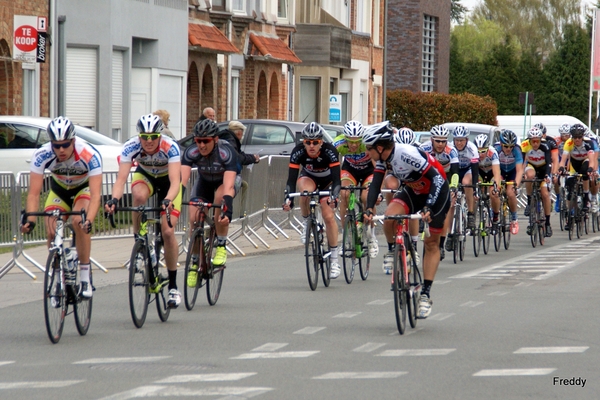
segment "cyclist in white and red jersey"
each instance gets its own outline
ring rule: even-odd
[[[363,136],[363,141],[370,153],[371,157],[376,163],[372,185],[368,196],[365,216],[366,222],[371,220],[375,205],[386,170],[391,170],[393,175],[403,184],[403,189],[395,194],[393,199],[386,209],[385,215],[412,214],[420,211],[430,228],[430,236],[425,239],[425,253],[423,261],[423,272],[424,282],[419,301],[417,318],[426,318],[431,314],[432,301],[430,297],[430,292],[440,260],[439,245],[440,236],[450,204],[449,188],[443,168],[437,160],[423,151],[413,146],[394,142],[392,128],[388,121],[367,127]],[[395,245],[395,221],[386,220],[384,224],[384,231],[388,244],[388,252],[384,257],[384,263],[393,263],[393,255],[392,251]]]
[[[51,174],[50,192],[45,203],[45,212],[57,209],[64,211],[78,211],[82,209],[86,209],[86,221],[81,221],[81,216],[73,216],[73,222],[72,227],[77,237],[76,246],[78,257],[80,261],[79,265],[82,296],[86,298],[92,298],[93,290],[89,277],[91,244],[90,232],[92,228],[92,224],[100,207],[102,187],[102,157],[94,147],[75,136],[75,127],[68,118],[58,117],[50,122],[46,130],[51,140],[33,153],[31,168],[30,183],[26,206],[26,212],[34,212],[38,210],[44,179],[44,171],[49,170]],[[45,221],[48,245],[54,240],[55,228],[53,221],[50,217],[46,217]],[[29,233],[35,226],[35,217],[28,217],[27,222],[21,227],[22,232]]]
[[[177,274],[178,244],[174,228],[180,215],[181,203],[181,170],[180,151],[177,143],[172,139],[161,134],[164,126],[160,117],[150,114],[141,117],[136,126],[138,134],[127,141],[123,146],[117,178],[112,190],[112,198],[105,206],[106,212],[112,212],[123,194],[123,189],[129,175],[133,160],[139,164],[133,174],[131,188],[134,207],[144,205],[154,193],[164,209],[169,208],[170,214],[171,227],[167,224],[165,212],[161,212],[161,230],[164,243],[165,259],[168,272],[169,286],[169,298],[167,304],[170,308],[177,308],[181,301],[181,295],[177,288],[176,278]],[[134,233],[138,235],[140,222],[139,213],[135,212],[133,216],[134,224]]]

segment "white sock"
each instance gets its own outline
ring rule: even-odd
[[[336,262],[338,258],[338,246],[333,247],[329,246],[331,247],[329,248],[331,253],[330,258],[332,259],[332,263],[335,259]]]
[[[89,263],[87,264],[79,264],[80,274],[80,281],[89,283],[89,273],[90,265]]]

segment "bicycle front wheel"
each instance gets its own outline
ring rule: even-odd
[[[61,270],[61,258],[57,250],[52,250],[49,254],[46,265],[46,270],[44,274],[44,310],[47,333],[50,340],[54,344],[58,343],[61,337],[64,325],[64,321],[68,306],[66,297],[64,277]]]
[[[215,227],[212,226],[209,233],[208,240],[205,245],[206,264],[209,272],[206,283],[206,290],[208,303],[212,306],[217,303],[221,290],[225,265],[219,266],[214,266],[212,263],[216,250],[216,234]]]
[[[200,252],[203,236],[200,230],[194,230],[189,240],[184,273],[184,300],[186,309],[190,311],[192,310],[195,304],[202,279],[199,266],[201,263]],[[192,286],[189,286],[190,282],[190,273],[195,274],[196,280],[195,278],[196,284]],[[193,267],[193,257],[196,256],[196,265]]]
[[[401,335],[405,332],[406,325],[407,309],[408,305],[407,296],[407,290],[404,272],[405,271],[404,266],[406,262],[406,256],[403,249],[399,250],[400,245],[396,245],[394,253],[393,273],[392,289],[394,296],[395,313],[398,331]]]
[[[92,308],[92,302],[93,298],[85,298],[77,293],[73,293],[74,303],[74,313],[75,323],[78,331],[81,336],[86,335],[90,325],[91,320]],[[91,264],[90,263],[89,272],[89,285],[93,285],[92,272]],[[74,289],[80,289],[80,288],[73,286]]]
[[[483,252],[487,255],[490,249],[490,245],[491,237],[490,238],[491,230],[491,217],[488,206],[483,207],[481,214],[481,220],[480,224],[481,228],[482,243],[483,247]]]
[[[148,305],[150,299],[149,288],[150,262],[147,256],[146,248],[143,242],[139,240],[134,244],[129,264],[129,296],[130,310],[133,322],[137,328],[141,328],[144,324],[147,315]]]
[[[307,221],[306,232],[305,251],[306,267],[309,286],[312,291],[316,290],[318,279],[319,258],[318,249],[318,243],[317,226],[311,217]]]
[[[415,251],[412,245],[408,245],[408,252],[411,254],[410,261],[406,260],[410,269],[408,276],[407,295],[408,317],[411,328],[415,328],[417,323],[418,300],[422,284],[420,272],[416,262]]]
[[[482,227],[481,223],[482,221],[480,213],[476,210],[474,213],[475,227],[472,233],[473,239],[473,250],[475,257],[478,257],[481,251],[482,237]]]
[[[322,256],[325,254],[326,238],[324,242],[322,237],[319,238],[321,252],[320,250],[321,255],[320,260],[320,266],[323,283],[325,287],[329,287],[330,283],[331,265],[331,256],[325,257]],[[321,231],[318,235],[322,235]]]
[[[348,284],[352,283],[355,271],[355,264],[357,259],[356,248],[356,231],[354,219],[351,215],[346,215],[343,232],[342,252],[342,256],[345,280]]]

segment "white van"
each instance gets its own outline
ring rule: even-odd
[[[572,125],[577,123],[582,124],[587,127],[587,124],[574,117],[566,115],[534,115],[525,117],[524,115],[498,115],[497,118],[498,126],[502,129],[509,129],[516,133],[518,137],[525,138],[527,131],[537,123],[542,123],[547,129],[547,135],[554,137],[559,136],[558,129],[561,125],[566,124]]]

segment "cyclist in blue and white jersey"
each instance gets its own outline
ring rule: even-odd
[[[480,178],[482,182],[487,183],[494,182],[498,186],[500,185],[502,180],[499,157],[496,149],[490,145],[488,134],[480,134],[475,139],[475,143],[478,149],[479,157],[479,166]],[[493,214],[492,219],[494,229],[497,229],[497,225],[499,217],[500,201],[498,194],[498,190],[493,190],[490,195]],[[489,188],[485,187],[484,191],[489,191]]]
[[[100,207],[102,190],[102,157],[94,147],[75,136],[75,127],[68,118],[58,117],[51,121],[47,128],[50,141],[34,152],[32,157],[30,183],[26,206],[26,212],[34,212],[38,211],[41,193],[43,188],[45,169],[51,172],[50,191],[44,206],[45,211],[59,210],[68,212],[86,209],[86,221],[81,221],[81,216],[73,216],[72,227],[77,237],[76,246],[78,257],[80,261],[79,265],[82,296],[86,298],[92,298],[93,290],[89,276],[90,264],[91,238],[89,234],[92,228],[92,224]],[[54,239],[55,233],[54,220],[50,217],[45,217],[45,221],[48,247]],[[22,233],[29,233],[35,226],[35,217],[28,217],[27,221],[21,228]]]
[[[421,145],[421,149],[435,158],[442,166],[446,174],[446,180],[448,181],[450,189],[457,188],[459,179],[459,160],[457,150],[448,144],[449,130],[442,125],[437,125],[432,127],[430,131],[431,135],[431,139]],[[454,241],[450,240],[446,241],[446,236],[451,225],[454,214],[454,201],[452,201],[449,212],[447,214],[440,240],[440,257],[442,261],[445,257],[445,250],[454,251],[453,247]]]
[[[471,185],[479,180],[479,157],[477,147],[473,143],[469,141],[469,129],[462,125],[458,125],[454,130],[453,135],[453,142],[452,147],[457,150],[459,161],[459,181],[464,185]],[[475,227],[474,205],[475,205],[473,188],[467,187],[464,189],[468,208],[467,223],[468,229],[472,231]]]
[[[175,236],[175,227],[181,210],[181,170],[180,149],[175,140],[161,134],[164,128],[162,120],[157,115],[150,114],[141,116],[136,125],[138,134],[127,141],[123,146],[117,178],[112,189],[112,199],[104,205],[107,212],[113,212],[123,194],[124,186],[129,176],[133,161],[137,161],[138,165],[132,177],[131,189],[134,207],[144,205],[155,192],[163,209],[169,208],[170,212],[171,227],[167,224],[165,211],[161,213],[161,230],[164,243],[165,259],[168,272],[169,288],[168,307],[177,308],[181,301],[181,295],[177,288],[176,278],[177,274],[178,242]],[[133,212],[134,234],[138,234],[140,222],[139,213]]]
[[[590,210],[593,214],[598,212],[598,203],[597,198],[599,186],[598,183],[598,169],[597,167],[590,179],[591,206]],[[598,138],[593,132],[587,129],[584,135],[584,140],[590,144],[594,152],[593,159],[598,160],[598,156],[600,149],[598,142]]]
[[[516,235],[519,231],[517,210],[518,206],[517,199],[517,192],[522,179],[524,169],[522,151],[520,147],[517,143],[517,136],[512,130],[503,130],[500,134],[499,143],[495,144],[495,148],[498,154],[502,179],[507,183],[514,182],[513,187],[507,187],[506,192],[509,207],[511,214],[511,234]]]

